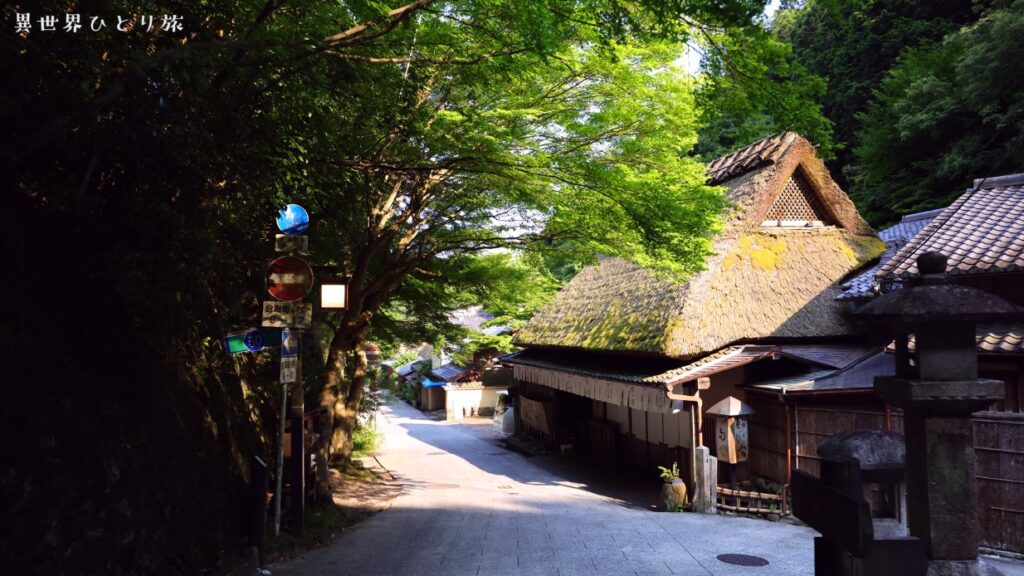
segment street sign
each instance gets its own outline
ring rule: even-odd
[[[312,319],[312,304],[306,303],[292,303],[269,301],[263,301],[262,326],[278,328],[310,328]]]
[[[296,204],[289,204],[280,210],[276,222],[280,231],[292,235],[303,233],[307,229],[309,222],[309,217],[307,211],[302,207]]]
[[[380,347],[373,343],[368,343],[365,348],[365,355],[368,362],[372,363],[378,360],[380,356]]]
[[[280,379],[281,383],[292,383],[296,382],[297,376],[297,364],[298,360],[297,357],[282,357],[280,361]]]
[[[275,234],[275,251],[281,253],[303,252],[302,253],[308,252],[308,236],[303,235]]]
[[[267,348],[277,346],[281,341],[281,333],[277,330],[252,328],[252,329],[230,333],[224,339],[225,350],[230,354],[258,351]]]
[[[274,260],[268,268],[266,276],[266,284],[269,293],[278,300],[285,302],[292,302],[300,300],[306,296],[312,287],[314,278],[312,269],[303,259],[293,256],[283,256]]]
[[[295,358],[298,356],[299,342],[299,334],[297,331],[286,328],[281,331],[281,358]]]

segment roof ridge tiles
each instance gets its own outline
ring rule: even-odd
[[[1017,173],[976,179],[972,182],[975,189],[983,185],[982,189],[988,189],[1005,187],[1018,186],[1024,185],[1024,173]]]

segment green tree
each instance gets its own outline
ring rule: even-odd
[[[719,29],[745,23],[762,10],[756,1],[564,0],[541,2],[417,0],[403,5],[358,1],[307,3],[249,0],[89,3],[108,24],[105,34],[6,34],[0,37],[0,66],[7,80],[0,92],[5,132],[0,165],[9,176],[0,182],[13,210],[13,285],[5,312],[5,357],[13,358],[11,395],[0,408],[4,436],[27,439],[5,445],[2,497],[19,517],[0,538],[0,554],[23,572],[196,573],[238,540],[237,497],[245,492],[249,455],[269,457],[278,399],[270,356],[229,358],[218,342],[231,329],[257,324],[275,211],[284,201],[297,200],[312,210],[313,264],[337,264],[353,277],[353,307],[345,314],[316,319],[328,340],[329,371],[309,370],[311,395],[326,381],[343,389],[363,375],[361,347],[369,330],[386,330],[392,304],[407,307],[392,325],[414,317],[443,332],[439,309],[459,301],[459,289],[437,283],[463,255],[501,246],[543,251],[562,242],[572,247],[569,267],[600,253],[620,254],[679,275],[698,268],[721,199],[702,185],[701,166],[683,158],[695,139],[692,88],[668,66],[690,29],[680,14]],[[183,33],[114,32],[117,14],[174,14],[183,16]],[[72,11],[68,1],[31,3],[33,17]],[[27,4],[3,4],[3,20],[11,24]],[[510,215],[518,213],[544,224],[525,231]],[[427,309],[430,295],[444,296],[434,313]],[[646,49],[632,41],[661,38]]]
[[[351,171],[353,201],[343,228],[350,256],[339,262],[352,278],[348,308],[339,320],[330,343],[319,402],[324,409],[320,451],[323,457],[347,457],[352,423],[361,397],[365,361],[362,349],[377,313],[407,281],[465,277],[468,270],[454,271],[461,255],[501,248],[542,250],[548,240],[570,240],[582,262],[600,253],[619,255],[671,274],[686,275],[701,267],[722,201],[717,191],[704,185],[703,165],[685,156],[695,141],[696,113],[690,81],[670,63],[680,54],[678,44],[651,42],[643,46],[616,43],[567,46],[549,55],[523,53],[473,64],[453,64],[450,56],[423,54],[409,75],[395,74],[399,86],[383,86],[385,91],[411,94],[395,121],[383,124],[375,146],[333,162]],[[410,31],[421,42],[440,33],[431,27],[452,25],[424,20]],[[354,352],[351,377],[345,379],[345,368]]]
[[[948,34],[977,19],[977,11],[984,4],[970,0],[946,0],[935,2],[921,2],[914,0],[809,0],[801,5],[779,9],[773,23],[773,31],[779,39],[792,45],[793,55],[798,64],[827,81],[827,89],[818,94],[823,113],[834,125],[835,158],[828,163],[833,175],[845,189],[851,182],[844,169],[853,163],[853,148],[856,143],[855,135],[861,126],[858,115],[864,111],[883,78],[905,50],[932,46]]]
[[[702,52],[699,98],[702,127],[697,151],[706,162],[749,143],[778,132],[792,130],[800,133],[815,143],[821,156],[828,158],[832,156],[832,123],[823,113],[818,101],[825,94],[825,82],[818,75],[808,72],[794,56],[790,45],[776,37],[758,22],[745,27],[716,30],[699,27],[701,33],[693,38]]]
[[[1018,0],[1007,8],[989,11],[981,20],[947,37],[940,45],[907,53],[882,81],[868,110],[860,117],[863,127],[856,150],[856,164],[851,170],[854,180],[853,196],[871,221],[878,223],[892,222],[902,213],[945,206],[962,193],[974,178],[1024,170],[1024,64],[1018,56],[1024,49],[1024,2]]]

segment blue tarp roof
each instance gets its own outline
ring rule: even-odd
[[[432,380],[429,378],[424,378],[422,381],[422,386],[425,388],[445,386],[445,382]]]

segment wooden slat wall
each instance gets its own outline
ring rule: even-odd
[[[973,419],[977,464],[979,517],[982,535],[982,546],[1024,554],[1024,413],[977,413]]]
[[[815,476],[820,475],[820,459],[817,452],[818,446],[828,437],[840,431],[864,429],[885,430],[885,413],[881,410],[840,406],[795,405],[795,425],[794,468],[805,471]],[[902,433],[902,421],[894,418],[893,431]]]
[[[786,411],[784,405],[774,400],[751,394],[748,398],[748,402],[755,411],[750,418],[749,440],[750,444],[749,467],[753,475],[766,477],[783,484],[787,482],[787,472]]]
[[[979,518],[981,525],[982,545],[994,549],[1024,554],[1024,414],[1008,412],[986,412],[977,414],[973,418],[977,465]],[[860,429],[885,429],[885,412],[862,408],[856,409],[837,406],[817,406],[799,405],[796,410],[797,436],[795,466],[817,476],[820,470],[817,448],[823,440],[838,431]],[[895,412],[892,417],[893,431],[904,434],[902,413]],[[753,445],[754,432],[752,419],[752,463],[755,459]]]

